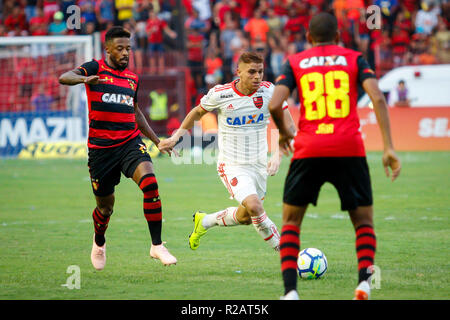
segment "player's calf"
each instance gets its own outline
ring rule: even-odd
[[[273,248],[277,251],[279,251],[280,240],[280,236],[276,226],[267,215],[264,211],[263,213],[257,216],[251,216],[252,223],[255,229],[266,242]]]

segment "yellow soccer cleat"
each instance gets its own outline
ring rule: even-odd
[[[206,215],[206,213],[201,211],[197,211],[193,216],[194,225],[194,229],[193,231],[189,236],[189,246],[192,250],[196,250],[199,246],[200,242],[200,238],[208,231],[203,227],[202,222],[203,219]]]

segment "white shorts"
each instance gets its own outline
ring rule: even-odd
[[[266,193],[267,177],[267,167],[262,165],[248,166],[233,166],[222,162],[218,162],[217,167],[218,174],[230,194],[230,199],[235,199],[240,203],[250,195],[256,194],[263,201]]]

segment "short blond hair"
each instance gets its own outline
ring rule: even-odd
[[[245,52],[243,53],[242,53],[238,60],[238,64],[243,63],[247,63],[245,64],[252,63],[263,63],[264,61],[263,57],[257,53],[253,52]]]

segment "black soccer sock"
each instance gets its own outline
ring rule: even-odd
[[[358,262],[358,283],[368,280],[372,273],[367,269],[374,264],[374,260],[376,248],[376,238],[373,226],[369,225],[360,225],[356,230],[356,238],[355,243]]]
[[[147,174],[142,177],[139,183],[139,188],[143,191],[144,195],[144,204],[143,202],[144,215],[147,221],[153,245],[158,245],[162,243],[161,237],[162,225],[162,208],[158,190],[158,186],[157,181],[154,174]]]
[[[108,226],[110,216],[104,217],[98,208],[95,208],[93,212],[94,227],[95,235],[95,243],[100,247],[104,245],[105,241],[105,237],[104,235]]]

